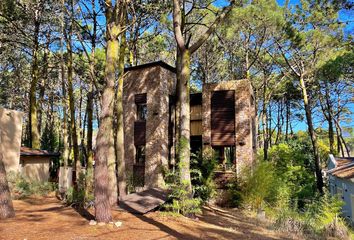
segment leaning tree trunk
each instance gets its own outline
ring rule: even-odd
[[[14,217],[15,213],[12,202],[11,195],[8,184],[5,167],[4,165],[3,158],[2,154],[0,154],[0,219],[4,219]]]
[[[317,187],[320,193],[323,193],[323,181],[321,169],[320,164],[320,159],[317,140],[313,125],[311,107],[309,103],[307,91],[304,79],[303,77],[300,77],[300,84],[302,91],[305,110],[308,127],[308,131],[310,136],[313,149],[313,154],[315,162],[315,171],[317,183]]]

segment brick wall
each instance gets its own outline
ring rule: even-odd
[[[145,173],[145,187],[156,187],[164,184],[161,172],[162,168],[168,166],[168,137],[169,105],[169,95],[174,95],[175,83],[175,78],[174,73],[160,66],[153,66],[151,67],[131,70],[127,72],[124,82],[123,102],[124,108],[125,148],[125,156],[127,171],[132,174],[135,161],[134,130],[134,123],[136,120],[136,105],[134,100],[135,94],[147,93],[147,111],[146,128]]]

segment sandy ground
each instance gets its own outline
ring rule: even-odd
[[[101,226],[90,226],[88,220],[90,216],[81,214],[71,207],[63,206],[55,197],[43,197],[39,198],[30,198],[23,200],[15,200],[14,203],[16,213],[16,217],[12,219],[0,220],[0,239],[8,240],[13,239],[24,240],[57,239],[61,240],[118,239],[125,239],[129,240],[138,239],[146,240],[161,239],[290,239],[286,236],[281,234],[267,229],[265,224],[245,215],[238,211],[225,210],[209,207],[204,209],[204,213],[200,216],[198,216],[199,220],[192,220],[187,218],[167,216],[158,212],[155,212],[144,215],[134,215],[121,210],[113,210],[113,216],[116,221],[122,221],[123,225],[118,228],[111,225]]]

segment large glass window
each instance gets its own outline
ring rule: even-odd
[[[224,170],[231,169],[234,167],[235,163],[235,147],[233,146],[216,146],[218,147],[213,147],[215,156],[215,158],[219,164],[219,168]]]
[[[147,106],[144,102],[144,104],[137,104],[137,119],[140,121],[146,121],[147,115]]]
[[[145,146],[143,145],[139,145],[141,146],[136,146],[136,164],[144,164],[145,162]]]

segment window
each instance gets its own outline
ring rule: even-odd
[[[137,119],[140,121],[146,121],[147,113],[147,107],[146,103],[142,104],[137,104]]]
[[[227,169],[231,169],[234,167],[235,163],[235,147],[233,146],[219,146],[214,148],[213,147],[215,156],[214,154],[216,160],[219,164],[219,168],[220,167],[225,170]]]
[[[139,145],[141,146],[136,146],[136,164],[144,164],[145,162],[145,146],[143,145]]]

